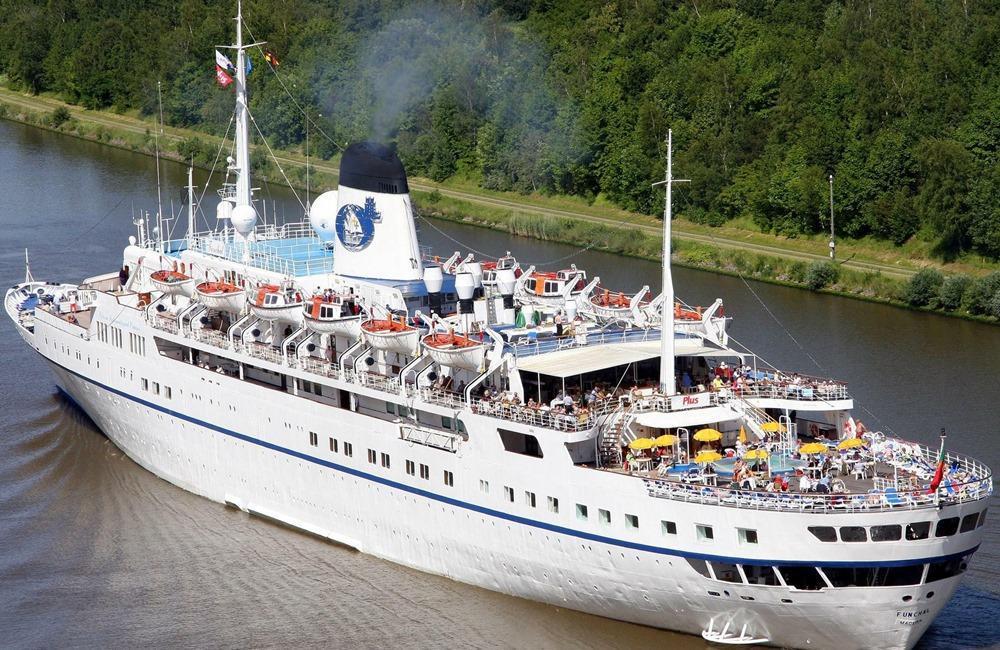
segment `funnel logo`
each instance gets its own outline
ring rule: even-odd
[[[344,205],[337,213],[335,226],[337,235],[342,245],[347,249],[355,252],[363,250],[372,242],[374,234],[374,224],[381,222],[381,214],[376,210],[374,198],[366,197],[364,208],[355,204]]]

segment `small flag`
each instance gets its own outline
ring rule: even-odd
[[[233,78],[220,66],[218,64],[216,67],[216,77],[218,82],[221,86],[225,88],[233,82]]]
[[[253,70],[253,66],[251,57],[247,53],[246,58],[246,75],[250,75]]]
[[[928,493],[935,493],[939,487],[942,481],[945,465],[945,453],[944,448],[945,436],[942,434],[938,463],[929,488]]]
[[[264,49],[264,58],[267,63],[273,68],[279,67],[280,63],[277,57],[269,50]]]
[[[229,58],[218,50],[216,50],[216,65],[221,68],[230,75],[234,75],[236,71],[235,67]]]
[[[843,438],[848,439],[858,437],[858,430],[855,422],[853,417],[849,417],[845,423],[843,429],[844,434]]]

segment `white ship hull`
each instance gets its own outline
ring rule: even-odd
[[[691,569],[685,558],[700,553],[738,554],[740,549],[728,540],[710,547],[688,540],[669,548],[656,521],[668,517],[683,531],[720,514],[728,525],[783,528],[780,558],[815,552],[796,515],[715,508],[713,515],[700,505],[647,498],[642,481],[571,465],[562,470],[538,472],[535,459],[513,456],[504,468],[489,459],[504,453],[495,439],[495,422],[469,413],[462,416],[470,430],[468,446],[459,455],[401,440],[398,424],[241,381],[179,361],[137,358],[48,329],[46,346],[22,329],[25,338],[49,359],[59,383],[116,445],[143,467],[183,489],[260,514],[394,562],[492,590],[625,621],[697,634],[734,616],[772,644],[805,648],[911,648],[947,601],[961,577],[919,586],[809,590],[710,581]],[[920,551],[931,557],[961,551],[978,544],[978,539],[940,541]],[[174,390],[169,400],[142,392],[139,381],[147,376]],[[646,524],[643,535],[626,535],[619,513],[632,511]],[[431,467],[429,480],[403,473],[404,458]],[[913,520],[911,512],[870,514],[872,522]],[[391,469],[367,462],[366,449],[391,456]],[[599,506],[618,514],[612,526],[599,525],[594,514]],[[574,515],[574,503],[590,504],[591,521],[580,523]],[[553,513],[545,507],[545,494],[559,494],[561,512]],[[538,495],[538,507],[530,507],[521,499],[526,487]],[[516,503],[505,500],[503,486],[516,485]],[[454,487],[442,483],[444,470],[455,473]],[[341,453],[330,451],[329,437],[338,439]],[[353,457],[342,454],[345,441],[354,445]],[[319,432],[316,446],[310,444],[309,431]],[[480,480],[489,480],[491,491],[483,493]],[[950,508],[963,515],[964,504]]]

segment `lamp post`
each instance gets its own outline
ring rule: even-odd
[[[829,243],[830,257],[832,261],[835,260],[835,251],[836,247],[834,229],[834,215],[833,192],[833,183],[834,177],[831,173],[829,176],[830,198],[830,239]]]

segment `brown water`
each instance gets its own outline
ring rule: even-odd
[[[313,539],[194,496],[152,476],[118,451],[80,411],[57,392],[51,375],[5,321],[0,327],[0,546],[0,645],[17,647],[179,645],[240,647],[290,645],[397,647],[454,646],[540,648],[706,647],[701,639],[617,622],[488,592],[401,567]],[[866,424],[933,444],[940,426],[948,427],[950,448],[975,455],[998,469],[1000,453],[995,424],[1000,414],[1000,328],[756,283],[749,285],[773,313],[773,318],[741,280],[680,269],[674,275],[680,296],[704,305],[720,295],[735,318],[733,335],[776,365],[848,380]],[[118,268],[133,208],[155,211],[155,166],[148,158],[0,121],[0,285],[8,286],[23,277],[23,248],[29,247],[36,278],[74,281]],[[983,548],[976,554],[962,588],[923,640],[922,648],[983,648],[1000,644],[1000,511],[994,504]],[[659,284],[657,265],[512,237],[498,233],[437,222],[422,225],[422,240],[444,253],[456,248],[450,237],[484,251],[513,250],[522,261],[575,263],[612,285],[628,289]],[[184,169],[166,164],[164,204],[181,206]],[[301,211],[287,193],[265,187],[281,212],[296,220]]]

